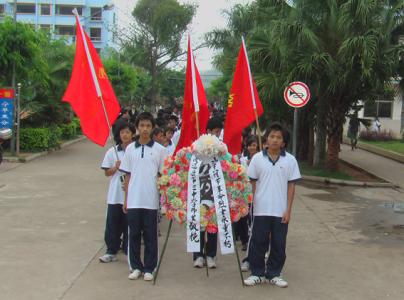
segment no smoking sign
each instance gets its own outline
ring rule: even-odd
[[[298,108],[302,107],[306,105],[310,99],[310,91],[308,87],[305,83],[301,82],[293,82],[287,86],[284,92],[284,98],[287,104],[292,107]]]

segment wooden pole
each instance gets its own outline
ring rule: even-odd
[[[262,138],[262,134],[259,123],[258,114],[256,107],[254,110],[256,122],[257,130],[258,139],[259,143],[260,150],[263,150]]]
[[[158,263],[155,273],[153,281],[153,284],[154,286],[157,280],[158,275],[162,260],[164,256],[166,249],[168,241],[172,226],[173,220],[171,219],[169,223],[169,224],[165,241]]]
[[[199,117],[199,113],[197,110],[195,113],[196,121],[197,137],[198,139],[200,136],[200,130]]]

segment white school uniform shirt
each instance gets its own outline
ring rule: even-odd
[[[172,140],[171,139],[171,143],[166,147],[167,153],[167,155],[173,155],[175,151],[176,147],[176,146]]]
[[[294,156],[286,152],[282,152],[277,161],[272,161],[266,150],[264,150],[254,155],[249,165],[247,173],[251,180],[256,180],[256,190],[253,204],[254,206],[254,216],[269,216],[282,217],[285,212],[286,212],[288,204],[287,195],[288,183],[298,181],[301,177],[297,161]]]
[[[147,145],[142,145],[137,141],[129,145],[126,149],[124,157],[120,167],[120,170],[131,175],[128,188],[127,203],[127,208],[159,209],[159,195],[157,185],[158,173],[162,173],[164,160],[167,155],[167,150],[161,145],[152,140]]]
[[[122,188],[122,184],[121,177],[122,175],[122,181],[124,173],[118,171],[111,177],[110,181],[109,188],[107,196],[107,204],[124,204],[124,192]],[[114,147],[111,147],[106,153],[101,165],[101,169],[107,170],[115,166],[117,160],[115,152]],[[119,160],[122,162],[125,152],[121,146],[122,145],[117,145],[119,146],[115,146],[117,150]]]
[[[175,131],[173,136],[172,139],[172,143],[174,144],[174,148],[175,148],[179,141],[181,133],[181,129]]]

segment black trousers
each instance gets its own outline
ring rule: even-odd
[[[200,236],[201,243],[200,244],[200,252],[197,252],[193,253],[193,260],[195,260],[199,257],[203,257],[207,256],[212,257],[212,258],[216,256],[217,252],[217,240],[218,238],[217,233],[211,233],[207,232],[206,254],[205,256],[204,254],[205,240],[205,231],[201,231]]]
[[[252,275],[259,276],[264,276],[269,279],[280,275],[286,259],[286,241],[288,228],[288,224],[281,223],[282,218],[270,216],[255,216],[254,219],[248,257]],[[271,238],[270,245],[271,245],[269,258],[265,264],[265,253],[268,249],[269,237],[271,234]]]
[[[157,210],[149,209],[128,209],[127,217],[128,225],[128,260],[131,271],[137,269],[143,272],[152,273],[157,266],[158,256],[158,247],[157,224]],[[141,240],[142,236],[144,243],[144,263],[142,263],[140,255],[141,253]]]
[[[122,210],[123,204],[108,204],[106,224],[104,238],[107,248],[107,254],[116,255],[121,246],[121,236],[123,241],[123,246],[126,254],[127,244],[127,225],[126,216]]]
[[[240,239],[243,245],[246,245],[248,242],[249,237],[248,236],[248,220],[249,216],[247,216],[240,218],[240,220],[238,222],[234,223],[234,227],[236,235],[236,237],[240,237]]]

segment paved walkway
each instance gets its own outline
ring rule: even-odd
[[[218,256],[218,269],[212,271],[207,279],[204,270],[192,269],[192,257],[186,253],[184,227],[175,223],[156,287],[142,280],[134,281],[127,280],[128,268],[125,256],[120,253],[118,262],[107,264],[100,264],[97,257],[105,252],[103,237],[106,204],[105,199],[108,182],[99,167],[105,150],[88,142],[82,142],[26,164],[1,164],[0,170],[0,299],[11,300],[81,300],[85,299],[109,300],[113,299],[160,300],[213,300],[250,299],[261,300],[276,299],[289,300],[338,299],[372,300],[387,299],[402,300],[404,293],[404,230],[400,225],[404,225],[404,214],[394,213],[392,203],[404,203],[403,194],[394,189],[344,187],[313,185],[298,186],[296,199],[288,236],[287,257],[284,275],[291,285],[286,290],[267,285],[250,288],[242,288],[234,255]],[[165,238],[167,223],[164,219],[161,230],[160,249]]]
[[[358,167],[387,181],[398,185],[402,188],[404,188],[404,164],[398,162],[357,148],[354,152],[349,145],[342,144],[341,147],[340,158]]]

